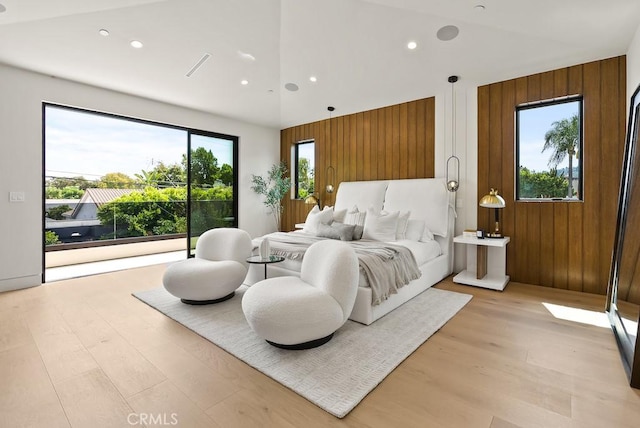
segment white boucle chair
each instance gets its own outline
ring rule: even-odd
[[[292,276],[270,278],[256,283],[245,292],[242,301],[242,309],[249,324],[256,334],[275,346],[286,349],[307,349],[322,345],[330,340],[335,332],[346,322],[352,310],[357,293],[359,276],[359,264],[354,250],[349,245],[338,241],[328,240],[318,242],[310,246],[306,252],[302,264],[300,278]]]
[[[171,264],[164,273],[163,284],[167,291],[185,303],[198,305],[216,303],[232,298],[237,288],[244,282],[248,269],[247,258],[251,255],[252,247],[251,237],[246,231],[234,228],[219,228],[206,231],[199,238],[196,244],[195,258],[191,258]]]

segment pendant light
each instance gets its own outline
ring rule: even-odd
[[[331,113],[336,109],[332,106],[328,106],[327,109],[329,112],[329,129],[328,138],[325,139],[327,142],[329,150],[328,164],[329,164],[326,170],[325,179],[327,183],[325,189],[328,194],[334,193],[334,187],[333,183],[335,182],[335,170],[333,166],[331,166]]]
[[[456,136],[456,116],[454,84],[458,81],[458,76],[449,76],[448,81],[451,85],[452,97],[452,119],[451,123],[452,128],[451,147],[451,156],[447,159],[446,166],[446,181],[447,189],[451,192],[455,192],[459,189],[460,162],[459,158],[455,156]]]

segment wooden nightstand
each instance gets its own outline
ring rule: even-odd
[[[453,278],[453,282],[469,285],[482,287],[502,291],[509,281],[509,277],[506,273],[506,246],[510,241],[510,237],[496,238],[489,238],[479,239],[475,237],[468,237],[460,235],[455,237],[453,242],[467,245],[467,268]]]

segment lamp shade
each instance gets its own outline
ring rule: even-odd
[[[313,205],[318,204],[316,205],[320,206],[320,200],[314,195],[309,195],[309,196],[305,198],[304,203],[305,201],[305,204]]]
[[[479,206],[487,208],[496,208],[500,209],[505,207],[505,201],[498,193],[498,191],[492,188],[489,194],[484,196],[480,199]]]

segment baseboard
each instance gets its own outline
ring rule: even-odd
[[[0,292],[22,289],[41,285],[41,275],[31,275],[27,276],[7,279],[0,280]]]

